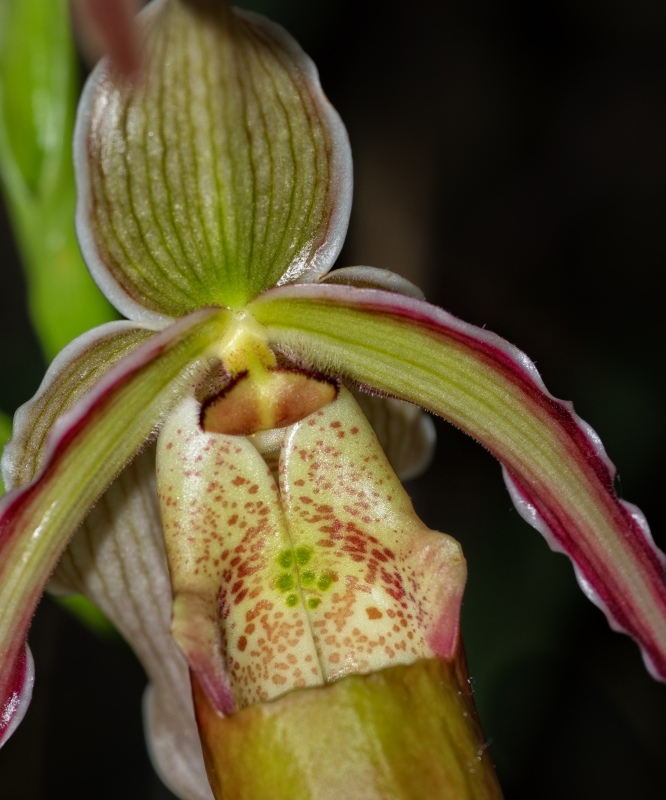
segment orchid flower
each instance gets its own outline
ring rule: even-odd
[[[48,581],[55,592],[81,591],[94,599],[130,641],[152,677],[146,714],[154,760],[168,783],[184,798],[209,798],[199,737],[214,795],[251,785],[253,796],[274,796],[299,752],[298,791],[359,779],[369,771],[362,757],[343,775],[325,749],[346,746],[362,753],[366,724],[384,752],[391,780],[408,787],[413,772],[396,770],[395,729],[412,741],[416,773],[423,775],[443,737],[462,749],[442,774],[431,774],[433,793],[450,784],[459,797],[501,797],[475,721],[456,729],[462,715],[474,717],[465,688],[458,615],[466,571],[457,542],[420,524],[350,391],[352,386],[370,417],[383,412],[391,420],[385,442],[399,473],[421,468],[432,443],[428,421],[408,403],[448,419],[486,446],[502,463],[506,484],[519,513],[572,561],[583,592],[604,611],[612,627],[634,637],[654,678],[666,679],[666,565],[639,510],[614,495],[612,466],[596,434],[567,404],[550,396],[531,361],[513,346],[424,302],[417,288],[395,275],[365,266],[331,271],[345,237],[352,196],[351,156],[344,126],[322,93],[314,65],[284,31],[260,17],[211,0],[155,0],[142,16],[142,79],[130,84],[103,60],[84,89],[76,125],[77,229],[83,256],[98,286],[127,321],[108,323],[77,338],[55,358],[36,396],[16,413],[13,439],[2,456],[7,494],[0,509],[0,740],[6,740],[26,711],[35,671],[25,641],[32,614]],[[349,714],[330,740],[312,732],[326,710]],[[481,767],[455,772],[471,752]]]

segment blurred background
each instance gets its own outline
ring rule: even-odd
[[[519,345],[535,362],[552,394],[574,400],[577,412],[597,430],[618,470],[618,491],[645,512],[658,545],[666,549],[666,510],[663,481],[666,464],[666,313],[666,4],[657,0],[413,0],[409,3],[373,0],[248,0],[241,5],[263,12],[290,30],[319,65],[323,86],[348,127],[355,161],[355,197],[350,232],[338,265],[366,264],[391,269],[421,285],[428,300]],[[479,711],[507,800],[666,797],[666,688],[648,677],[636,646],[626,637],[610,632],[602,614],[581,595],[567,559],[551,553],[542,539],[514,512],[494,458],[450,425],[437,421],[439,443],[435,462],[426,475],[407,487],[424,522],[461,540],[469,563],[469,582],[463,610],[463,628]],[[8,800],[166,799],[172,797],[151,770],[143,741],[140,700],[146,679],[128,647],[96,636],[47,598],[40,605],[30,636],[38,673],[33,703],[20,729],[0,753],[0,794]],[[9,415],[36,390],[46,365],[27,315],[25,286],[6,213],[0,214],[0,409]]]

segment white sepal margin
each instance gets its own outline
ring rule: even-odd
[[[160,329],[174,321],[172,317],[149,309],[134,300],[117,282],[100,257],[88,220],[88,213],[92,203],[92,194],[90,188],[90,173],[88,159],[88,126],[92,106],[95,100],[98,87],[110,69],[110,59],[106,57],[101,59],[89,76],[85,84],[78,104],[73,141],[73,158],[75,169],[77,200],[75,218],[76,233],[83,258],[94,281],[104,295],[114,307],[130,320],[147,323]],[[152,0],[138,16],[143,28],[149,26],[168,0]]]
[[[17,409],[14,416],[12,438],[4,447],[1,464],[3,481],[7,492],[27,482],[20,477],[22,463],[29,455],[27,451],[35,446],[31,442],[35,435],[36,414],[42,415],[44,409],[39,407],[49,404],[48,396],[65,373],[75,362],[79,363],[76,387],[69,387],[74,402],[81,398],[87,389],[87,379],[92,372],[102,377],[116,362],[108,359],[108,352],[102,364],[95,354],[102,342],[112,343],[114,339],[137,330],[155,330],[150,326],[127,321],[112,321],[90,330],[75,339],[59,352],[49,366],[35,395]],[[73,402],[65,403],[59,398],[54,398],[54,404],[58,406],[58,416],[72,407]],[[46,413],[43,421],[50,427],[54,419],[52,414]],[[39,462],[28,480],[32,479],[39,468]],[[44,438],[48,431],[44,430]]]
[[[4,710],[0,722],[0,748],[7,742],[23,719],[26,713],[31,701],[35,678],[34,660],[29,647],[26,643],[25,652],[26,659],[25,663],[23,679],[20,691],[16,692],[14,696]]]

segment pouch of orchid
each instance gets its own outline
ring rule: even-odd
[[[86,593],[104,610],[135,648],[151,679],[145,709],[153,760],[167,783],[183,798],[233,797],[488,798],[501,796],[471,700],[458,628],[466,565],[457,542],[422,526],[356,400],[363,405],[399,475],[419,471],[433,446],[430,422],[410,402],[452,421],[497,455],[517,510],[557,549],[570,555],[583,590],[606,614],[612,627],[634,636],[654,677],[666,678],[666,589],[663,560],[639,511],[613,493],[614,470],[594,432],[545,388],[532,362],[513,346],[424,302],[417,288],[395,275],[364,266],[329,272],[343,244],[351,203],[351,159],[345,128],[323,95],[314,66],[284,31],[256,15],[232,10],[223,0],[156,0],[142,16],[142,80],[128,84],[104,61],[88,81],[79,109],[75,145],[79,200],[77,228],[83,255],[99,287],[128,321],[109,323],[75,340],[53,362],[37,395],[16,414],[13,439],[3,455],[3,476],[10,489],[0,509],[0,738],[6,740],[26,712],[34,670],[24,639],[42,590]]]

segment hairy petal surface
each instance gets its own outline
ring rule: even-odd
[[[4,496],[0,502],[0,608],[4,609],[0,621],[0,714],[7,709],[14,692],[13,684],[31,617],[50,574],[72,535],[93,504],[122,469],[141,448],[163,415],[187,386],[193,370],[223,333],[229,314],[218,309],[204,309],[185,318],[143,344],[111,370],[86,397],[60,418],[54,427],[38,475],[31,483]],[[0,741],[9,726],[9,718],[0,729]]]
[[[646,523],[638,509],[618,499],[613,488],[614,469],[594,431],[574,414],[571,404],[556,400],[548,393],[532,362],[520,351],[496,335],[467,324],[423,302],[380,291],[320,286],[285,287],[268,292],[251,304],[250,309],[278,346],[291,349],[295,358],[319,370],[335,372],[374,389],[419,404],[453,422],[480,441],[502,462],[512,497],[522,515],[545,535],[550,545],[572,557],[583,591],[605,612],[612,626],[633,636],[640,645],[649,670],[656,677],[666,681],[666,583],[664,579],[665,557],[655,546]]]
[[[77,123],[75,151],[79,196],[77,227],[84,256],[98,284],[114,305],[129,318],[159,323],[206,305],[240,306],[265,289],[306,275],[313,279],[329,270],[343,243],[351,204],[351,159],[346,131],[322,92],[314,64],[282,29],[256,15],[232,10],[226,2],[156,1],[144,16],[143,79],[136,87],[121,82],[105,60],[98,67],[84,90]]]
[[[164,548],[155,483],[155,452],[150,447],[129,465],[96,504],[64,553],[48,586],[57,593],[74,592],[83,594],[99,606],[131,645],[144,666],[151,682],[145,697],[145,720],[149,749],[158,773],[173,792],[185,800],[211,800],[212,796],[206,775],[193,710],[188,667],[170,632],[172,595]]]

